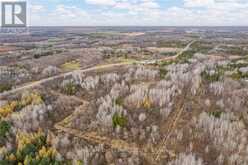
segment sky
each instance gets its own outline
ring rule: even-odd
[[[248,0],[27,0],[28,6],[28,24],[32,26],[248,26]],[[13,0],[0,0],[0,1],[15,1]]]

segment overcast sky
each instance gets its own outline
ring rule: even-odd
[[[29,25],[34,26],[100,26],[130,26],[128,25],[137,26],[244,26],[248,25],[248,0],[27,0],[28,4],[28,19]],[[6,0],[0,0],[1,1],[8,1]]]

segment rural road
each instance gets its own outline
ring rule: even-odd
[[[194,41],[196,40],[192,41],[183,49],[174,56],[168,57],[162,59],[156,60],[148,60],[132,62],[123,62],[119,63],[109,64],[98,66],[96,66],[89,68],[81,70],[76,70],[69,72],[65,73],[55,76],[47,78],[27,84],[24,85],[5,92],[0,94],[0,99],[9,95],[22,91],[36,87],[48,82],[53,81],[53,80],[69,76],[73,74],[75,72],[84,73],[88,72],[93,71],[115,67],[125,66],[128,65],[132,65],[133,63],[138,64],[152,64],[163,61],[167,61],[175,59],[179,56],[184,52],[188,50],[193,43],[197,41]]]

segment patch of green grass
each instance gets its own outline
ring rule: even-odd
[[[120,115],[117,113],[115,113],[112,118],[112,124],[115,129],[117,126],[123,127],[122,128],[126,126],[128,122],[127,118],[122,115]]]
[[[207,113],[210,115],[208,116],[212,116],[216,118],[220,118],[223,113],[224,112],[218,111],[215,111]]]
[[[157,62],[155,65],[163,67],[166,66],[170,65],[174,63],[176,63],[172,60],[168,60],[170,61],[165,61]]]
[[[67,71],[77,70],[80,69],[81,66],[79,61],[73,60],[75,61],[66,62],[65,64],[61,65],[62,70]]]
[[[12,89],[12,85],[8,83],[9,84],[0,84],[0,93],[4,92],[5,91],[11,90]]]

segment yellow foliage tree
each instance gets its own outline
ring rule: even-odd
[[[10,102],[1,107],[0,108],[0,117],[4,117],[2,118],[6,117],[14,111],[18,106],[18,102],[17,101],[14,101]]]
[[[44,146],[39,150],[38,154],[39,153],[37,156],[39,157],[37,158],[51,157],[55,157],[57,153],[57,151],[53,148],[49,147],[51,148],[47,148]]]
[[[141,108],[142,107],[146,109],[150,109],[152,105],[151,101],[150,101],[149,97],[145,96],[147,97],[143,97],[145,98],[140,102],[138,104],[138,108]]]
[[[16,157],[12,152],[8,157],[7,159],[11,161],[15,161],[16,159]]]
[[[42,97],[37,93],[32,93],[28,95],[22,97],[20,101],[12,101],[8,103],[1,107],[0,108],[0,117],[6,118],[4,117],[6,117],[15,111],[20,108],[22,108],[26,106],[31,104],[36,105],[43,103]]]
[[[151,102],[149,98],[147,96],[143,101],[143,107],[147,109],[150,109],[151,107]]]
[[[37,105],[42,103],[43,101],[41,96],[37,93],[32,93],[28,95],[22,97],[21,101],[21,105],[25,105],[24,106],[32,104]]]
[[[17,142],[17,148],[18,150],[22,150],[27,144],[30,144],[34,142],[35,140],[40,138],[41,137],[45,136],[43,132],[42,131],[38,131],[38,133],[32,133],[18,132],[16,136]]]

